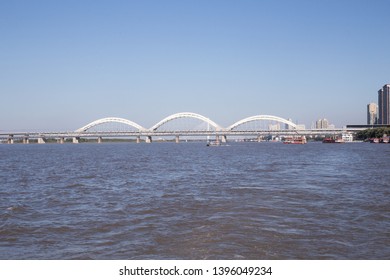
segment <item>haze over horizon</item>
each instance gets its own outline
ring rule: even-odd
[[[171,114],[188,111],[201,114],[225,127],[245,117],[263,114],[279,116],[310,127],[318,118],[326,118],[338,128],[348,124],[366,124],[366,104],[377,101],[377,91],[385,84],[390,83],[389,26],[390,1],[281,1],[224,1],[220,0],[208,1],[42,1],[0,1],[0,131],[29,130],[74,130],[96,119],[113,116],[129,119],[145,127],[149,127]]]

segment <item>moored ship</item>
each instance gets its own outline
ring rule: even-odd
[[[323,143],[336,143],[340,144],[341,143],[345,143],[344,139],[342,138],[334,138],[326,137],[328,138],[324,138],[322,142]]]
[[[387,143],[385,144],[389,143],[390,138],[389,137],[387,134],[384,134],[382,138],[380,139],[380,143]]]
[[[282,142],[285,144],[306,144],[307,142],[306,137],[304,136],[296,136],[294,137],[286,137],[284,141]]]
[[[322,142],[323,143],[335,143],[335,139],[327,137],[328,138],[324,138]]]
[[[375,137],[377,138],[371,138],[369,139],[370,143],[381,143],[388,144],[390,141],[389,141],[390,139],[388,135],[386,134],[384,134],[383,137],[379,138]]]
[[[380,139],[378,138],[373,138],[369,139],[370,143],[380,143]]]

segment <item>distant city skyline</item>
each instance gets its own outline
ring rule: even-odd
[[[369,103],[367,106],[367,124],[389,125],[390,123],[390,84],[386,84],[381,88],[379,89],[378,94],[378,102],[376,103]]]
[[[338,128],[348,124],[366,124],[366,104],[377,101],[374,95],[380,85],[390,83],[389,57],[388,14],[390,2],[386,1],[300,1],[224,1],[220,0],[210,1],[50,1],[46,0],[28,1],[0,1],[0,94],[0,131],[23,130],[74,130],[91,121],[106,117],[122,117],[151,127],[155,121],[177,112],[196,112],[226,126],[238,119],[256,115],[274,115],[311,127],[317,120],[325,118]]]

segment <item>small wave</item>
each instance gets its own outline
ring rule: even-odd
[[[72,183],[74,184],[67,185],[66,188],[72,188],[83,187],[86,185],[79,183]]]
[[[13,205],[8,207],[7,206],[6,211],[13,212],[21,212],[27,209],[26,208],[26,207],[22,205]]]
[[[232,189],[242,189],[247,190],[245,189],[254,190],[264,190],[264,187],[253,187],[244,186],[240,187],[232,187]]]

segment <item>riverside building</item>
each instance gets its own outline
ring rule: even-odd
[[[373,125],[377,123],[378,107],[376,103],[371,103],[367,105],[367,125]]]
[[[316,129],[327,129],[329,125],[329,123],[327,119],[319,119],[316,123]]]
[[[382,125],[383,124],[390,124],[390,84],[385,84],[382,89],[381,88],[378,92],[378,110],[379,108],[378,117],[378,124]]]

